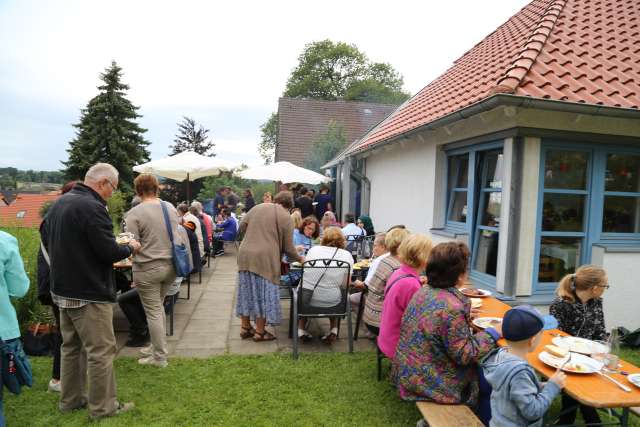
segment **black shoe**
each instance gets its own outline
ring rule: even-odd
[[[216,251],[214,255],[215,256],[217,257],[225,254],[225,251],[223,250],[218,250],[220,251]]]
[[[137,335],[135,336],[131,336],[127,342],[126,341],[125,346],[130,347],[142,347],[147,346],[150,340],[150,336],[148,335]]]

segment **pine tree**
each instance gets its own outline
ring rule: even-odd
[[[216,144],[209,138],[208,134],[210,130],[205,128],[201,125],[197,125],[193,118],[183,117],[182,123],[178,123],[178,132],[174,141],[174,145],[168,146],[173,150],[172,155],[187,151],[193,151],[199,154],[212,157],[216,156],[213,150]]]
[[[148,141],[144,139],[143,135],[147,130],[141,127],[136,123],[136,119],[143,117],[136,112],[140,107],[134,106],[125,96],[129,86],[121,82],[122,68],[112,61],[111,66],[101,73],[100,78],[105,84],[98,86],[99,94],[93,98],[81,112],[80,123],[73,125],[77,130],[75,138],[70,142],[69,155],[68,161],[64,162],[65,168],[63,172],[66,179],[83,179],[86,172],[94,163],[103,162],[111,164],[118,170],[120,175],[119,179],[121,187],[126,193],[131,191],[133,179],[133,166],[149,161]]]

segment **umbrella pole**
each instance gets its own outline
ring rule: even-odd
[[[187,173],[187,204],[190,204],[190,184],[189,173]]]

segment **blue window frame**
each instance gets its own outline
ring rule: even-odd
[[[534,277],[534,293],[551,293],[556,289],[558,281],[566,274],[573,273],[578,266],[591,262],[591,248],[595,243],[624,244],[640,244],[640,151],[636,148],[598,144],[571,144],[551,140],[543,141],[540,166],[540,173]]]
[[[472,250],[471,269],[471,279],[489,287],[495,287],[495,278],[497,265],[502,179],[502,142],[491,142],[447,151],[447,177],[446,230],[456,234],[467,234],[469,238],[469,246]]]

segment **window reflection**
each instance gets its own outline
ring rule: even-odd
[[[480,230],[478,237],[478,242],[476,248],[476,253],[474,257],[474,270],[490,275],[495,276],[497,268],[498,245],[499,241],[499,231]]]
[[[581,195],[546,193],[544,196],[543,206],[542,231],[560,231],[564,232],[569,231],[579,232],[583,230],[585,196]]]
[[[573,273],[579,264],[581,255],[582,238],[564,237],[541,237],[540,250],[538,282],[559,282],[564,275]]]
[[[544,187],[550,189],[586,189],[586,182],[587,166],[589,159],[589,154],[585,152],[573,151],[562,151],[550,150],[546,152],[545,163]]]
[[[605,176],[605,190],[619,192],[640,192],[640,156],[636,155],[622,154],[611,154],[607,156],[607,162]]]
[[[640,197],[606,196],[604,200],[603,225],[603,232],[616,233],[640,233]]]

